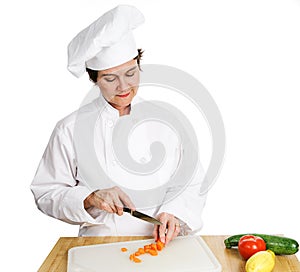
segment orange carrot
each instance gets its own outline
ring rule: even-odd
[[[156,243],[157,250],[161,251],[164,247],[164,243],[162,243],[159,239]]]
[[[135,263],[140,263],[141,261],[142,260],[136,257],[134,257],[133,260]]]
[[[158,240],[154,241],[157,243],[153,243],[145,245],[144,246],[143,248],[138,248],[138,250],[134,253],[129,256],[129,259],[134,262],[137,263],[143,262],[142,261],[142,260],[136,257],[146,253],[150,254],[152,256],[156,256],[158,255],[158,251],[160,251],[164,248],[165,244],[158,239]],[[120,249],[123,251],[127,251],[127,249],[125,248]]]
[[[129,258],[132,262],[134,259],[134,254],[131,254]]]
[[[144,254],[145,252],[144,248],[139,248],[138,251],[140,254]]]
[[[156,250],[157,250],[157,248],[156,244],[151,244],[150,247],[151,245],[151,249]]]
[[[127,248],[123,248],[125,247],[121,248],[121,250],[122,252],[126,252],[127,250]]]
[[[161,240],[157,240],[156,244],[159,244],[163,246],[165,245]]]
[[[160,245],[157,245],[157,250],[160,251],[164,248]]]
[[[145,245],[144,248],[144,250],[149,249],[151,249],[151,246],[149,245]]]
[[[158,254],[156,250],[151,249],[149,252],[152,256],[157,256]]]

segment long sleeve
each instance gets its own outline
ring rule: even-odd
[[[31,189],[34,195],[37,206],[43,213],[71,224],[81,224],[85,222],[94,223],[95,221],[93,217],[88,214],[84,208],[83,203],[84,199],[92,192],[76,177],[77,173],[76,161],[72,144],[72,137],[70,131],[64,128],[58,123],[54,130],[38,167],[35,177],[31,185]]]

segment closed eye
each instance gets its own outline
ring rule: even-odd
[[[126,73],[127,78],[128,77],[130,77],[134,76],[135,72],[129,72],[131,73]]]
[[[104,80],[108,81],[106,82],[111,82],[115,81],[116,77],[117,76],[104,76]]]
[[[131,77],[135,75],[136,69],[137,67],[136,66],[132,68],[127,71],[125,75],[128,77]]]

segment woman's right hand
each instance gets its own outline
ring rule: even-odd
[[[91,207],[95,207],[101,210],[108,211],[106,212],[113,213],[117,213],[118,215],[122,215],[123,213],[123,207],[125,206],[131,209],[131,210],[135,210],[135,206],[134,205],[127,194],[122,191],[119,187],[116,186],[108,189],[98,190],[90,194],[84,201],[84,208],[87,209]]]

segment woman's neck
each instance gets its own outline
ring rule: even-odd
[[[114,106],[114,108],[116,108],[119,112],[119,116],[127,115],[130,114],[131,106],[131,104],[127,105],[129,106],[122,107],[118,107]]]

